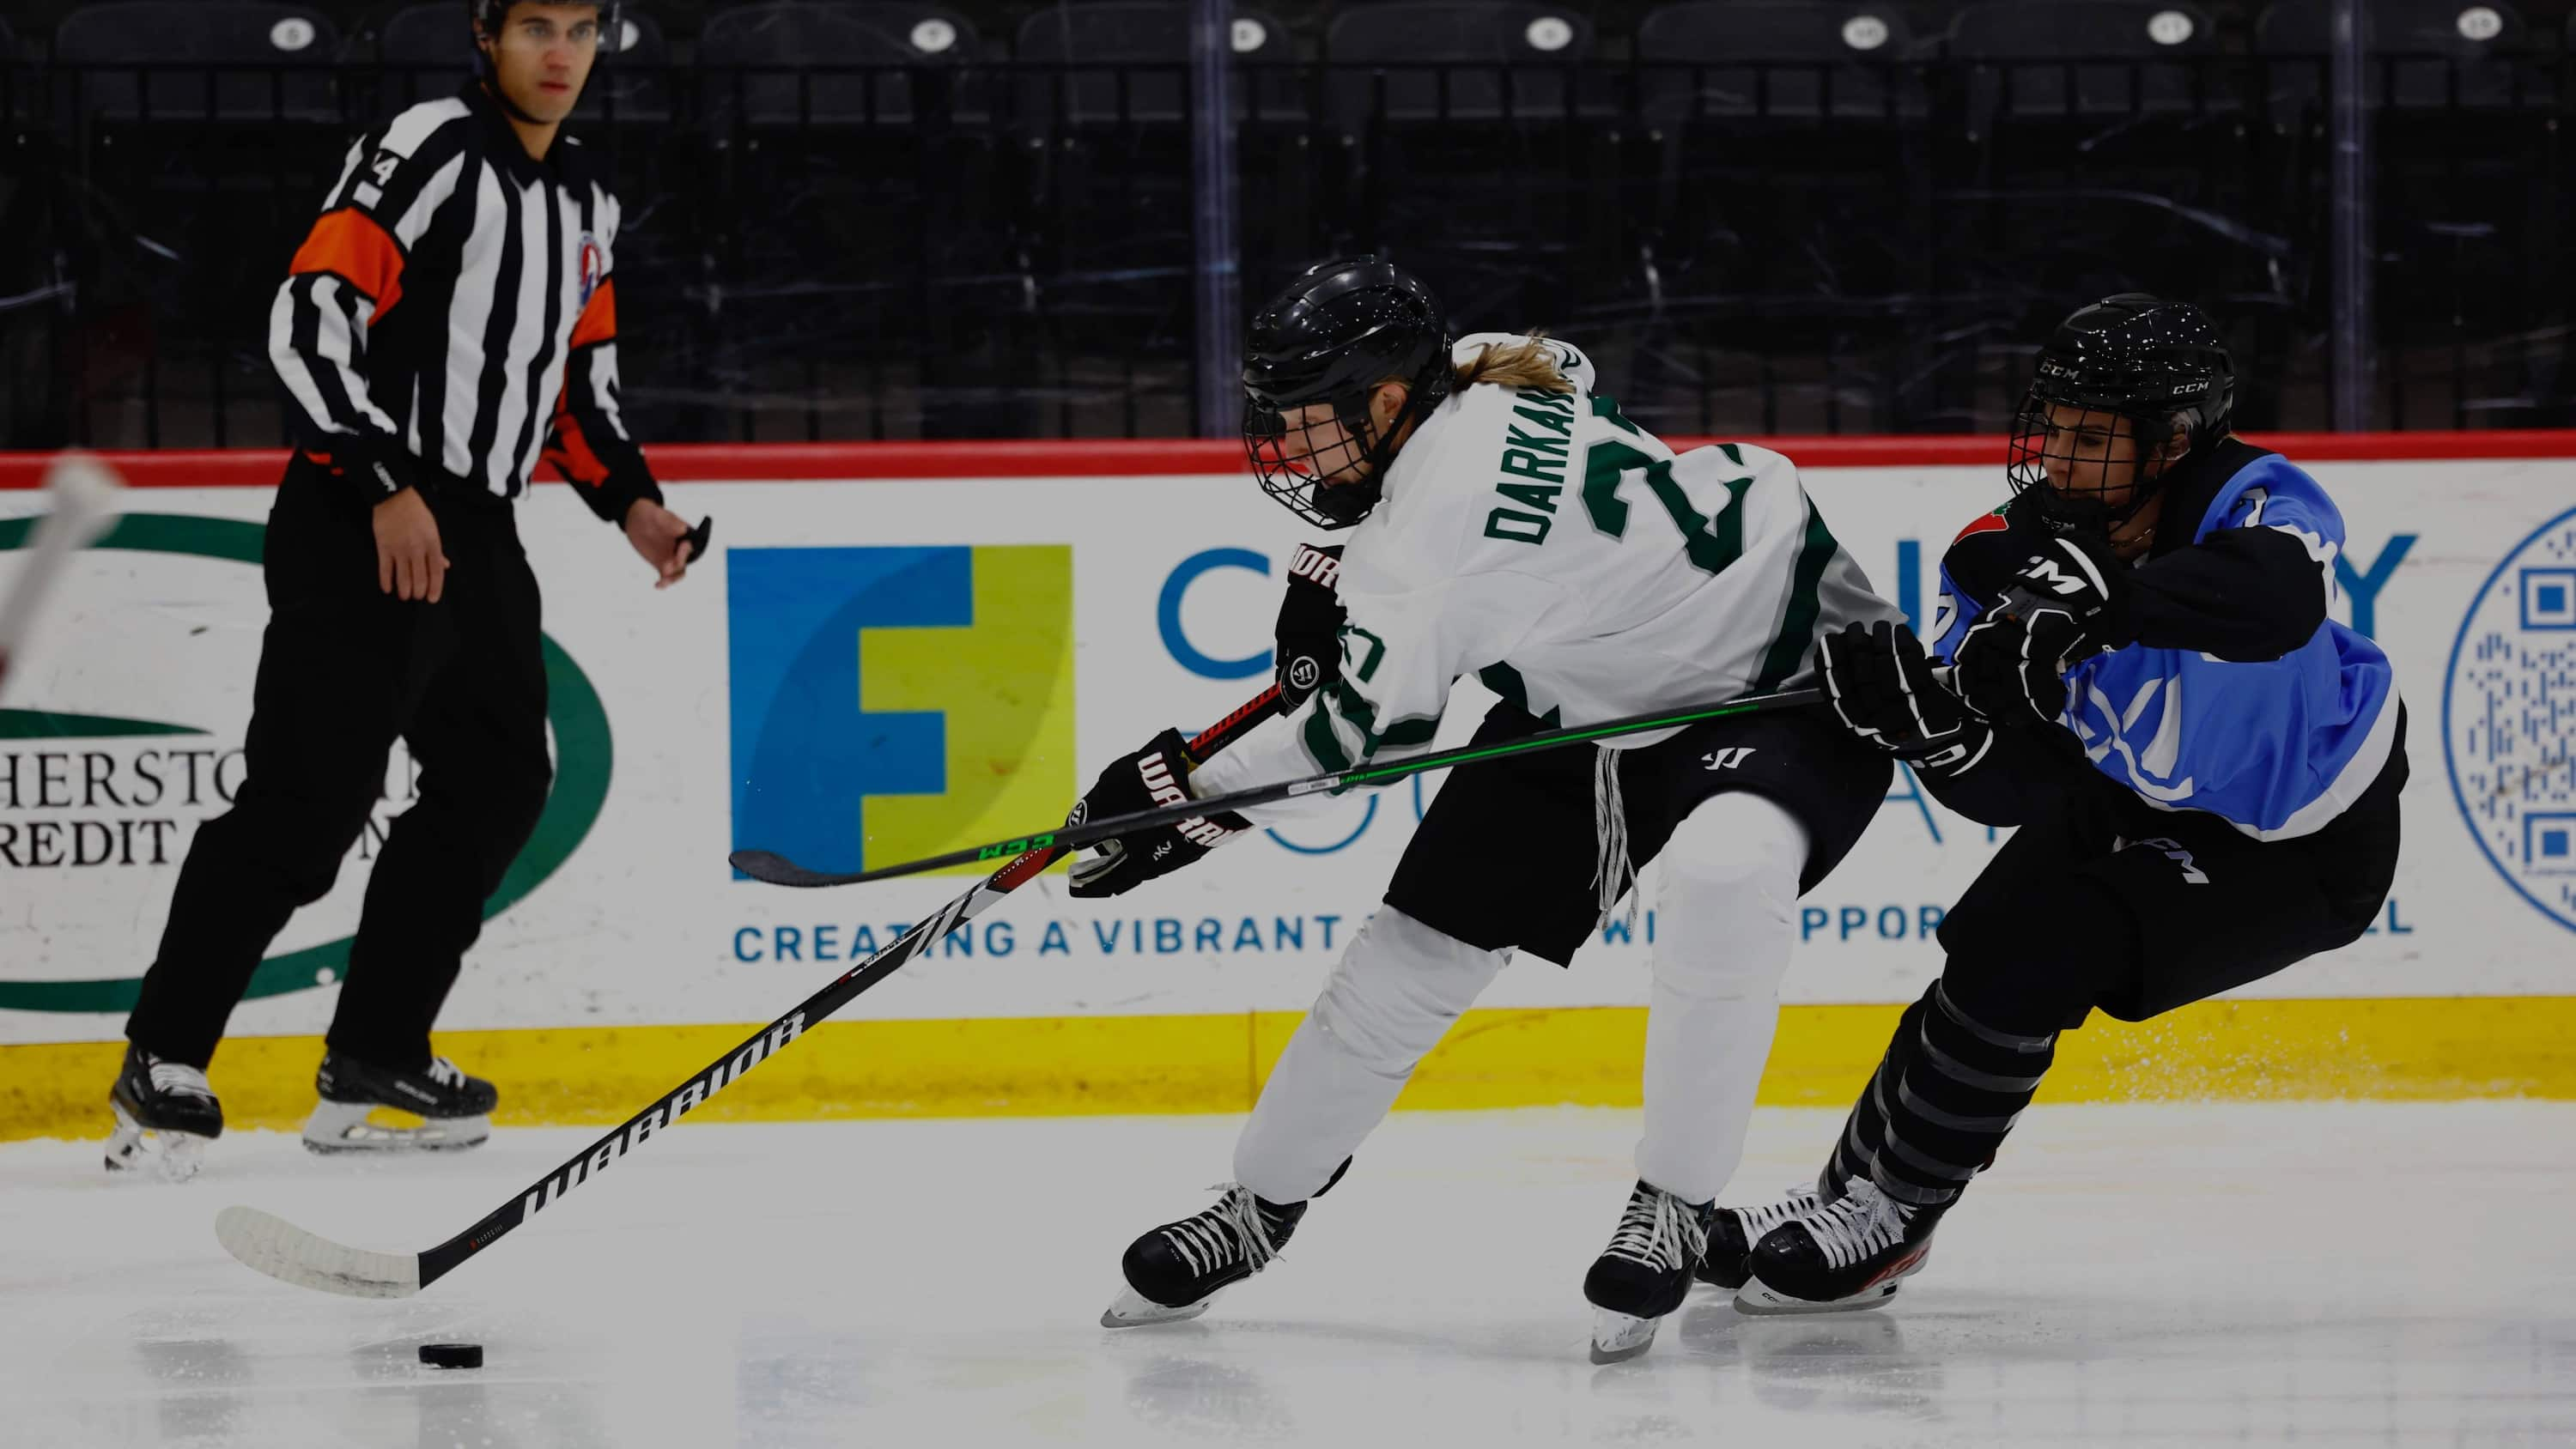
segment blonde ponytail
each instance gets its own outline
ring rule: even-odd
[[[1576,387],[1560,370],[1554,353],[1543,345],[1544,331],[1532,330],[1524,339],[1504,344],[1486,344],[1472,361],[1454,365],[1453,390],[1462,390],[1478,383],[1489,383],[1511,389],[1571,393]]]

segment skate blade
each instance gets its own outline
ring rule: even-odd
[[[391,1126],[372,1120],[378,1108],[370,1104],[325,1102],[319,1103],[303,1129],[303,1143],[309,1151],[324,1155],[360,1153],[396,1153],[468,1149],[481,1144],[491,1135],[488,1116],[420,1120],[420,1126]]]
[[[1101,1325],[1106,1328],[1126,1328],[1185,1321],[1202,1316],[1214,1301],[1214,1294],[1193,1304],[1177,1307],[1160,1304],[1144,1297],[1128,1286],[1101,1315]]]
[[[1928,1245],[1880,1279],[1854,1294],[1840,1299],[1819,1301],[1799,1298],[1779,1292],[1763,1282],[1755,1272],[1735,1296],[1737,1311],[1754,1316],[1775,1316],[1860,1311],[1884,1306],[1899,1290],[1903,1280],[1919,1272],[1928,1259]]]
[[[165,1181],[176,1183],[190,1180],[200,1172],[207,1138],[188,1133],[147,1128],[134,1119],[121,1103],[110,1101],[116,1124],[104,1151],[104,1167],[111,1172],[135,1171],[150,1166]]]
[[[1625,1361],[1643,1354],[1651,1347],[1661,1320],[1657,1318],[1642,1318],[1595,1306],[1590,1361],[1597,1366]]]
[[[1881,1307],[1893,1297],[1900,1284],[1883,1283],[1846,1298],[1822,1301],[1799,1299],[1768,1288],[1758,1277],[1750,1278],[1736,1294],[1734,1305],[1739,1312],[1754,1316],[1789,1316],[1861,1311]]]

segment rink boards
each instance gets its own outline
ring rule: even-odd
[[[1225,445],[691,447],[655,453],[678,511],[717,517],[717,554],[663,594],[621,539],[551,485],[521,504],[521,528],[545,591],[558,781],[539,833],[503,890],[444,1019],[440,1047],[503,1082],[510,1120],[608,1120],[650,1097],[964,889],[961,875],[800,894],[732,878],[725,852],[756,845],[835,869],[877,864],[1044,826],[1106,760],[1165,724],[1205,725],[1263,685],[1282,566],[1305,533],[1235,473]],[[2388,648],[2412,713],[2406,847],[2392,899],[2370,937],[2215,1003],[2134,1029],[2096,1020],[2050,1079],[2055,1098],[2576,1096],[2576,557],[2576,437],[2424,434],[2285,445],[2333,489],[2349,523],[2336,614]],[[0,714],[0,1137],[87,1132],[189,836],[235,789],[264,605],[256,562],[275,454],[130,459],[129,519],[79,566]],[[1072,902],[1055,875],[1028,887],[724,1096],[719,1115],[765,1117],[1239,1110],[1384,881],[1438,777],[1246,838],[1197,869],[1111,903]],[[1766,1102],[1845,1101],[1884,1043],[1887,1023],[1940,964],[1931,929],[1995,848],[1992,838],[1900,784],[1860,849],[1806,900]],[[1422,1071],[1408,1106],[1633,1103],[1651,912],[1557,966],[1519,961]],[[1928,620],[1948,537],[2004,493],[1990,439],[1788,443],[1836,534],[1907,613]],[[237,1122],[300,1117],[374,849],[417,785],[397,748],[383,803],[329,896],[297,918],[263,967],[213,1073]],[[9,572],[39,494],[0,490],[0,582]],[[1488,697],[1470,680],[1450,706],[1443,742],[1471,730]],[[1497,842],[1496,889],[1511,888],[1509,842]],[[34,470],[0,461],[0,487]]]

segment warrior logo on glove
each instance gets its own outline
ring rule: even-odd
[[[1250,827],[1249,821],[1229,811],[1150,827],[1099,845],[1094,855],[1072,866],[1070,895],[1089,900],[1120,895],[1147,881],[1183,868]],[[1074,809],[1067,823],[1109,819],[1185,803],[1192,798],[1184,781],[1191,762],[1185,738],[1175,729],[1166,729],[1145,747],[1112,763]]]
[[[1336,597],[1342,547],[1299,546],[1287,570],[1287,585],[1275,627],[1275,679],[1281,691],[1283,709],[1292,711],[1318,688],[1339,676],[1340,652],[1339,635],[1347,614]]]
[[[1160,807],[1186,803],[1191,797],[1174,777],[1163,751],[1157,750],[1139,761],[1140,775],[1155,804]],[[1173,827],[1182,837],[1208,848],[1221,844],[1235,832],[1202,817],[1185,820]]]

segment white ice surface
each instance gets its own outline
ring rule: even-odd
[[[1702,1288],[1642,1360],[1592,1368],[1578,1283],[1624,1202],[1634,1113],[1577,1110],[1397,1116],[1307,1219],[1284,1260],[1190,1324],[1109,1332],[1096,1325],[1130,1236],[1203,1204],[1225,1168],[1237,1118],[1093,1119],[687,1127],[663,1137],[416,1299],[382,1304],[297,1292],[228,1260],[210,1231],[218,1207],[246,1201],[357,1247],[416,1250],[462,1228],[582,1144],[582,1131],[504,1131],[471,1155],[390,1163],[311,1158],[285,1133],[227,1136],[195,1184],[104,1179],[93,1142],[0,1146],[0,1444],[15,1446],[903,1446],[1291,1442],[1346,1446],[1703,1441],[1743,1445],[2576,1444],[2576,1105],[2501,1104],[2039,1108],[1939,1235],[1929,1269],[1882,1312],[1755,1321]],[[1840,1114],[1764,1111],[1737,1192],[1769,1190],[1812,1169]],[[483,1343],[481,1371],[428,1370],[413,1350],[440,1339]]]

